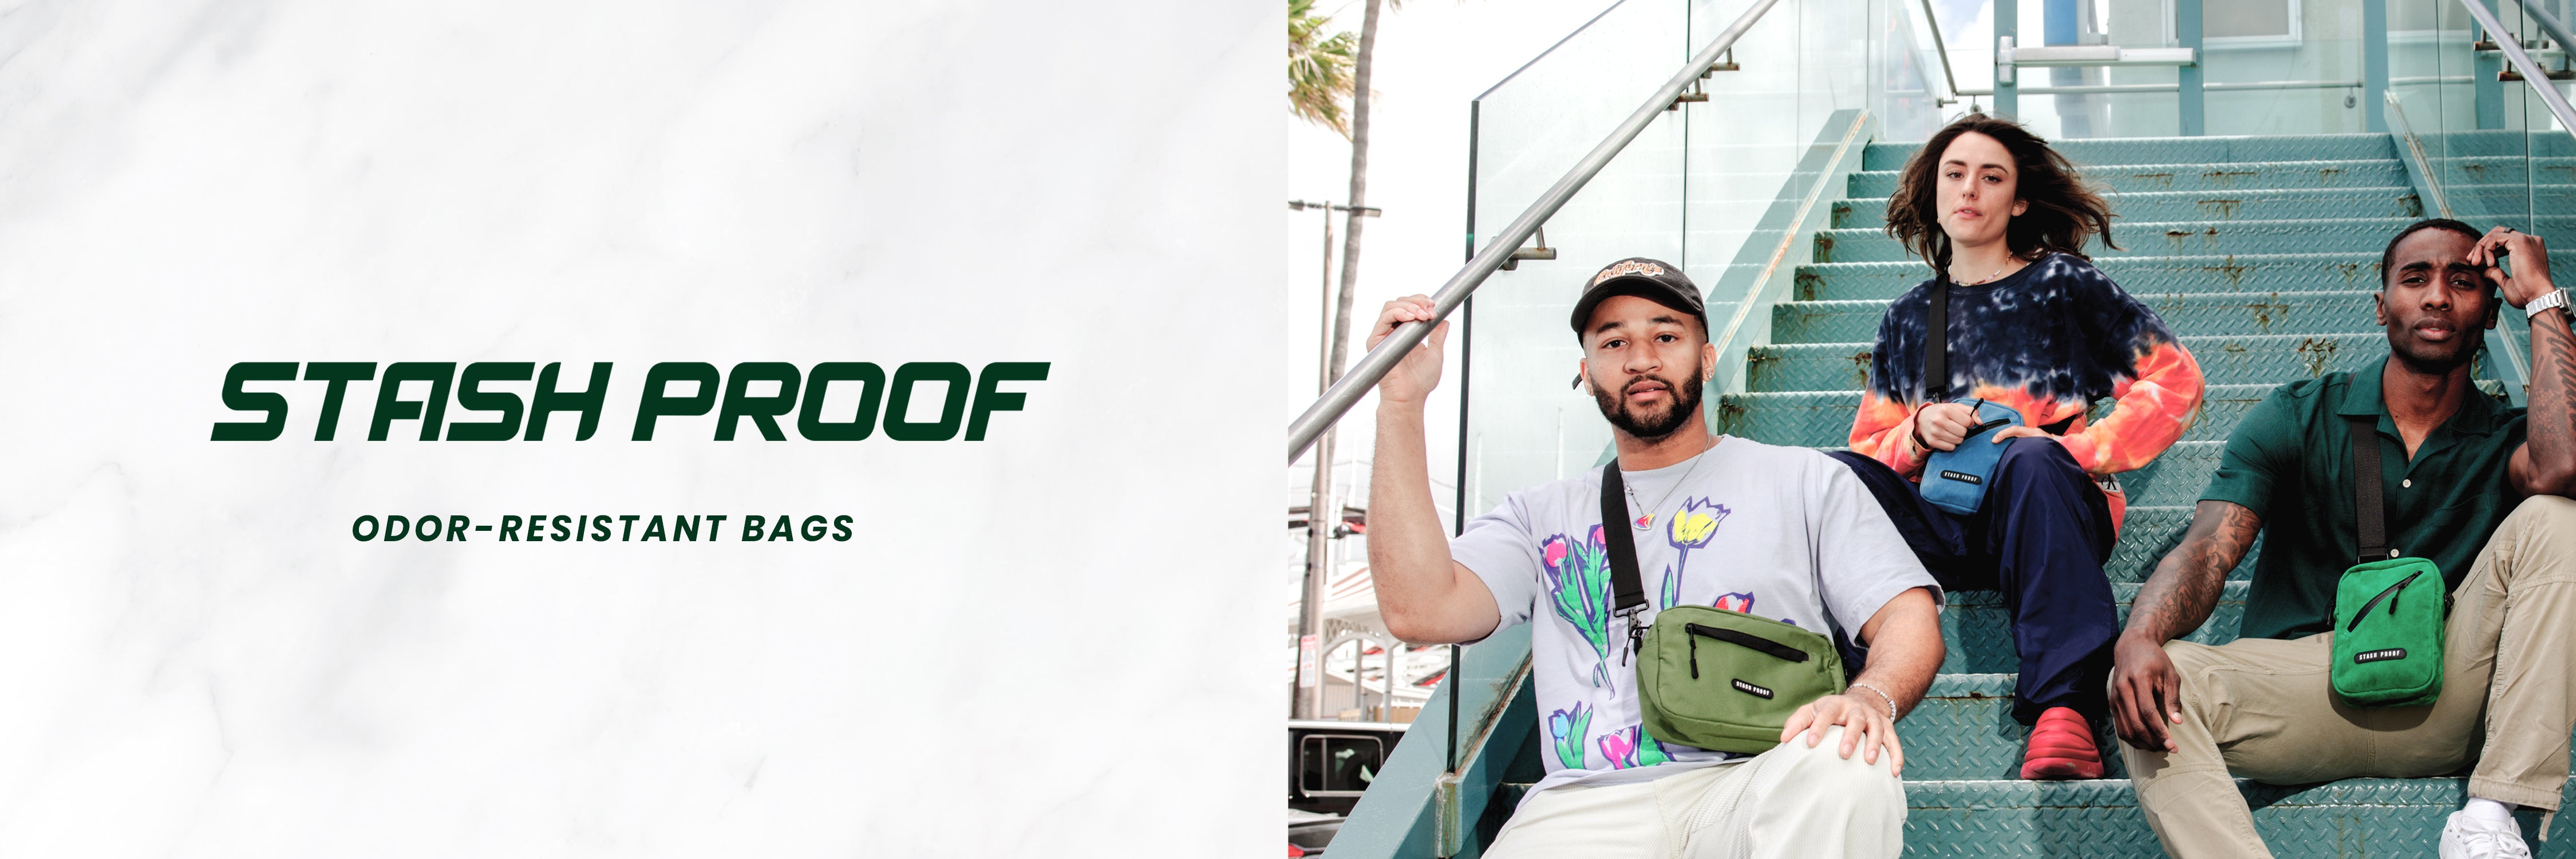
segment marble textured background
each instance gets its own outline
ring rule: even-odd
[[[767,856],[1276,855],[1279,838],[1275,567],[1278,423],[1266,373],[1280,355],[1278,8],[1256,3],[398,2],[0,2],[0,856]],[[710,441],[711,418],[664,419],[658,442],[624,440],[645,368],[671,361],[1053,361],[1053,373],[981,443]],[[239,360],[618,362],[599,437],[573,442],[564,415],[545,442],[363,442],[361,383],[335,443],[309,440],[321,384],[293,383],[287,437],[268,443],[210,443],[225,368]],[[851,543],[359,543],[347,531],[357,515],[586,513],[855,515]]]

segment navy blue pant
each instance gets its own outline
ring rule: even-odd
[[[1830,453],[1850,467],[1870,489],[1927,569],[1947,590],[1998,590],[2013,619],[2012,636],[2020,662],[2014,717],[2026,725],[2049,707],[2068,706],[2092,720],[2106,713],[2104,697],[2113,643],[2119,631],[2115,599],[2103,568],[2114,542],[2106,498],[2057,441],[2026,437],[2008,441],[1979,512],[1963,517],[1923,502],[1916,485],[1874,459],[1849,452]]]

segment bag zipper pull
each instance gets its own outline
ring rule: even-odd
[[[1688,639],[1689,651],[1689,662],[1691,670],[1691,675],[1694,680],[1700,679],[1700,674],[1696,662],[1696,642],[1698,635],[1684,636]]]
[[[2396,609],[2396,596],[2402,593],[2402,589],[2421,576],[2425,572],[2421,569],[2379,593],[2357,610],[2352,620],[2348,623],[2346,631],[2350,632],[2356,630],[2359,624],[2382,599],[2388,599],[2390,604],[2389,614],[2393,617]]]

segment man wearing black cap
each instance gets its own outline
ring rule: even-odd
[[[1922,697],[1943,655],[1937,615],[1941,591],[1857,476],[1818,452],[1711,435],[1700,406],[1702,386],[1715,359],[1699,290],[1671,264],[1634,257],[1614,263],[1587,281],[1570,318],[1584,353],[1578,370],[1613,430],[1622,488],[1604,500],[1604,470],[1515,492],[1453,540],[1446,538],[1431,499],[1424,448],[1423,401],[1437,383],[1445,323],[1381,381],[1369,551],[1379,608],[1391,633],[1413,642],[1478,642],[1509,624],[1531,622],[1532,676],[1548,746],[1546,772],[1484,855],[1500,857],[1713,855],[1894,857],[1900,852],[1905,806],[1895,722]],[[1645,730],[1633,633],[1652,624],[1658,612],[1681,605],[1712,606],[1784,623],[1865,648],[1864,668],[1844,692],[1813,699],[1789,717],[1773,749],[1750,756],[1691,747]],[[1624,616],[1614,595],[1612,541],[1625,536],[1645,606]],[[1433,319],[1431,301],[1417,295],[1387,303],[1374,328],[1372,346],[1400,323]],[[1715,666],[1732,655],[1714,644],[1700,653]],[[1621,504],[1625,514],[1605,523],[1605,510]]]

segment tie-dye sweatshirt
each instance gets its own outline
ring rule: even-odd
[[[2061,441],[2087,473],[2109,474],[2139,469],[2179,439],[2197,417],[2205,383],[2199,365],[2155,314],[2084,259],[2065,254],[2051,254],[1992,284],[1950,287],[1948,368],[1950,401],[1980,398],[2016,409],[2027,426],[2042,427],[2072,418]],[[1871,376],[1848,441],[1851,450],[1877,459],[1901,474],[1917,477],[1922,464],[1907,445],[1917,409],[1925,402],[1924,349],[1931,282],[1927,280],[1897,298],[1881,321],[1871,361]],[[2085,419],[2091,402],[2106,397],[2117,400],[2113,410],[2096,424]]]

